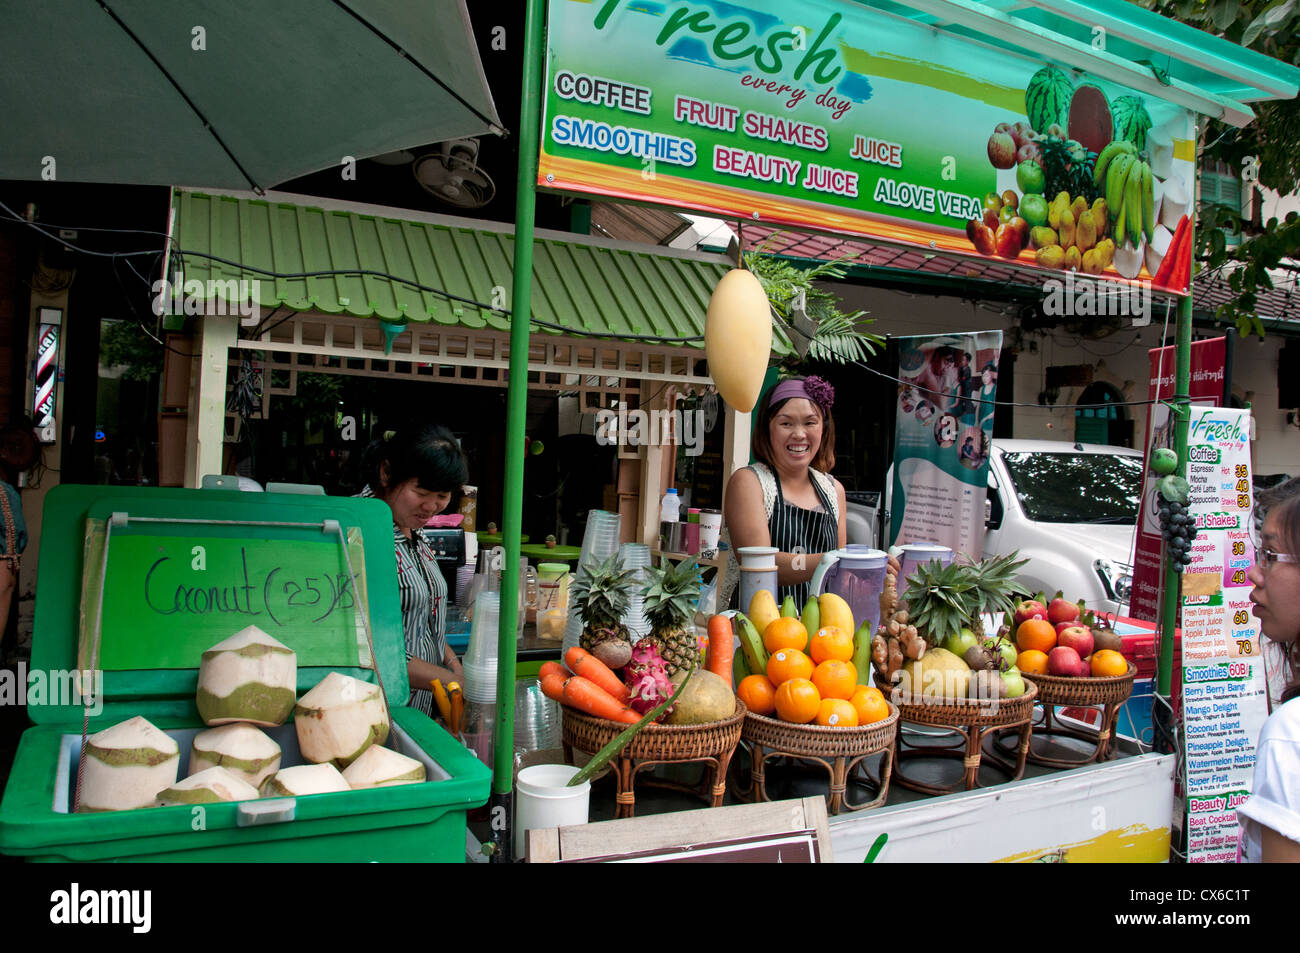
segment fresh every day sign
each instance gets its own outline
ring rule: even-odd
[[[1081,73],[990,49],[903,19],[832,0],[669,0],[550,0],[548,70],[538,183],[543,187],[681,206],[730,217],[847,233],[964,254],[997,256],[1033,267],[1148,280],[1157,274],[1188,207],[1194,154],[1192,117],[1186,110]],[[1180,291],[1186,286],[1166,273],[1164,284]]]

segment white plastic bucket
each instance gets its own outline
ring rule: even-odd
[[[580,769],[572,765],[542,764],[521,769],[517,774],[515,796],[514,855],[516,859],[524,859],[525,832],[530,829],[544,829],[588,823],[590,782],[569,787],[568,782]]]

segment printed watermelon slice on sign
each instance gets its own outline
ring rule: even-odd
[[[1090,152],[1099,153],[1112,140],[1113,122],[1110,107],[1106,96],[1097,86],[1085,84],[1075,90],[1070,104],[1068,126],[1069,137],[1079,142]]]

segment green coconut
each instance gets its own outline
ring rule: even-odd
[[[158,793],[156,800],[157,806],[167,806],[227,802],[256,799],[260,796],[256,788],[222,767],[211,767],[194,774]]]
[[[382,745],[389,735],[388,710],[379,686],[336,672],[332,672],[299,700],[293,710],[300,751],[306,760],[317,764],[330,762],[341,769],[347,767],[372,745]]]
[[[353,790],[391,786],[426,781],[426,770],[423,763],[377,744],[371,746],[341,773]]]
[[[157,793],[176,782],[179,766],[179,746],[175,740],[139,715],[90,736],[85,747],[78,810],[83,812],[127,810],[154,806]]]
[[[203,653],[199,669],[196,703],[204,723],[211,726],[244,721],[265,727],[283,725],[292,710],[296,694],[296,656],[293,651],[255,626],[249,626]]]
[[[214,767],[221,767],[255,788],[259,788],[264,780],[280,768],[282,754],[280,745],[258,728],[248,723],[235,723],[210,729],[196,735],[192,741],[189,768],[190,776]]]
[[[300,765],[282,769],[263,783],[260,794],[264,797],[299,796],[352,790],[335,765],[327,764]]]

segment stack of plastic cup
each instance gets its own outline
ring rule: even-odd
[[[644,611],[644,593],[645,577],[644,570],[651,565],[650,547],[646,544],[634,543],[622,544],[620,551],[622,568],[636,570],[629,608],[621,620],[630,632],[633,643],[650,632],[652,627]]]
[[[499,593],[495,591],[483,591],[476,598],[469,642],[462,664],[465,679],[464,692],[467,701],[494,703],[496,698],[496,684],[498,653],[498,625],[500,609]]]
[[[575,571],[577,578],[581,578],[587,564],[603,562],[618,552],[621,521],[617,513],[600,510],[589,511],[578,565]],[[577,603],[571,596],[569,615],[562,646],[562,655],[579,643],[583,626]]]
[[[516,752],[562,747],[562,716],[559,704],[544,695],[536,678],[520,679],[516,685],[514,723],[514,748]]]

